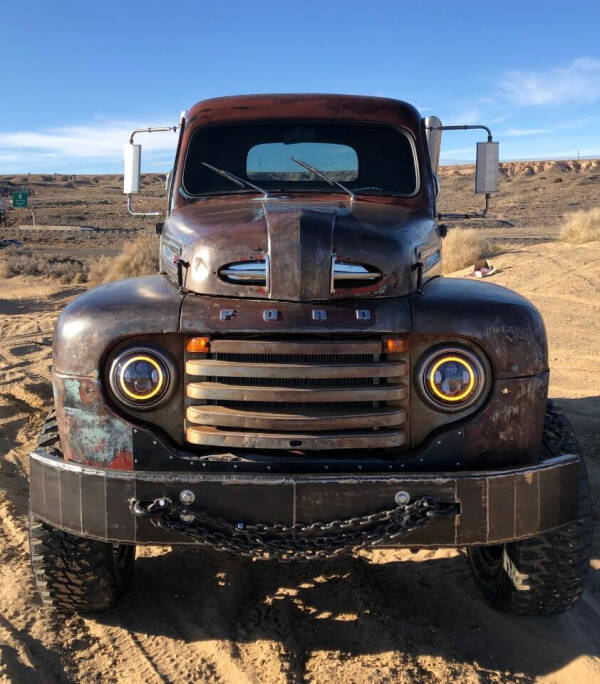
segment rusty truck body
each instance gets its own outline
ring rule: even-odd
[[[219,98],[198,103],[182,116],[165,217],[160,223],[160,274],[113,282],[88,291],[64,308],[56,327],[52,376],[55,408],[31,457],[31,538],[34,575],[45,601],[65,609],[94,610],[111,606],[123,595],[138,544],[199,544],[264,560],[320,559],[371,547],[467,547],[475,577],[490,603],[517,612],[550,613],[569,608],[581,592],[590,547],[589,496],[582,459],[564,416],[547,399],[549,370],[545,328],[536,307],[512,290],[468,279],[441,277],[444,227],[436,210],[439,127],[405,102],[379,98],[329,95],[269,95]],[[64,568],[85,558],[101,559],[102,570],[73,585]]]

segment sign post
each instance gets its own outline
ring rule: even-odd
[[[19,224],[22,225],[22,209],[28,207],[28,191],[16,191],[12,193],[12,200],[13,208],[19,208],[20,212],[19,217]]]

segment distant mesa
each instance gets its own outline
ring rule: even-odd
[[[582,159],[580,160],[552,160],[504,162],[500,163],[500,174],[505,177],[529,177],[544,174],[578,172],[600,169],[600,159]],[[474,164],[466,164],[464,165],[448,165],[439,167],[439,174],[441,178],[451,176],[468,176],[474,174]]]

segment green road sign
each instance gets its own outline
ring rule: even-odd
[[[18,192],[12,192],[12,200],[13,208],[28,208],[28,192],[24,191]]]

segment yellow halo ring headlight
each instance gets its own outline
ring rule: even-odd
[[[471,394],[476,384],[476,378],[474,369],[465,359],[452,355],[448,356],[444,355],[433,364],[428,372],[428,376],[427,380],[429,388],[435,395],[444,401],[459,402],[468,398]],[[461,365],[467,372],[469,379],[466,389],[457,395],[446,394],[437,388],[435,381],[435,374],[442,365],[449,362],[452,362]]]
[[[121,391],[128,397],[137,401],[147,401],[159,394],[164,387],[165,381],[165,373],[158,362],[149,356],[140,354],[133,356],[125,361],[120,367],[118,373],[118,380]],[[155,370],[158,376],[158,380],[150,392],[143,394],[137,394],[129,390],[126,383],[125,374],[130,365],[141,361],[150,364]]]
[[[172,365],[166,355],[152,348],[139,347],[126,349],[114,359],[111,366],[109,377],[110,386],[116,398],[122,403],[133,408],[143,409],[152,407],[165,396],[171,383]]]
[[[486,370],[488,366],[477,354],[469,349],[461,347],[437,347],[424,356],[419,363],[417,369],[417,379],[421,394],[433,407],[447,411],[460,411],[474,404],[481,397],[486,385]]]

